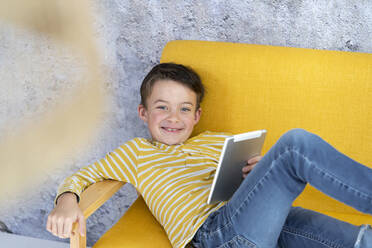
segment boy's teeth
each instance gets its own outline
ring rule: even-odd
[[[166,128],[165,127],[166,130],[171,131],[177,131],[179,129]]]

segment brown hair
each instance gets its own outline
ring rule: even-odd
[[[170,63],[161,63],[152,68],[152,69],[146,76],[143,81],[140,89],[141,99],[141,104],[147,109],[146,100],[150,95],[153,87],[157,81],[162,80],[172,80],[185,86],[192,90],[197,95],[196,110],[199,109],[202,100],[204,96],[205,90],[200,78],[198,74],[194,70],[190,68],[180,64]]]

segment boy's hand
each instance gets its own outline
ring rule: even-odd
[[[77,202],[76,196],[72,193],[64,193],[57,199],[57,204],[50,214],[49,214],[47,222],[46,229],[54,235],[63,238],[69,238],[72,232],[72,227],[73,223],[78,222],[79,226],[79,231],[81,236],[84,236],[85,230],[85,221],[84,216]]]
[[[252,158],[247,161],[247,165],[242,168],[243,176],[243,178],[245,178],[251,170],[255,167],[257,163],[261,160],[262,156],[256,156]]]

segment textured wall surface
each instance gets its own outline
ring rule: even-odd
[[[53,201],[57,187],[65,177],[81,167],[98,159],[128,139],[138,136],[149,137],[145,127],[137,117],[137,106],[139,102],[139,87],[142,79],[152,66],[159,62],[162,49],[168,41],[178,39],[190,39],[224,41],[334,50],[365,52],[372,53],[372,0],[343,0],[335,1],[301,0],[268,1],[238,0],[224,1],[218,0],[148,1],[97,0],[91,2],[94,10],[96,37],[101,45],[104,58],[101,65],[109,75],[105,84],[105,88],[112,98],[111,105],[105,112],[103,123],[97,139],[88,147],[84,147],[77,157],[71,157],[63,169],[48,174],[35,189],[22,196],[7,199],[0,212],[0,229],[23,235],[58,240],[45,230],[46,217],[53,207]],[[57,102],[61,95],[72,90],[79,79],[79,62],[67,53],[63,56],[57,56],[52,43],[44,37],[0,22],[0,138],[5,129],[11,130],[19,124],[46,111]],[[122,189],[97,212],[88,219],[88,244],[92,245],[127,209],[136,197],[135,190],[128,184]]]

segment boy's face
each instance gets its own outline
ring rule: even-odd
[[[147,125],[153,140],[169,145],[173,145],[182,143],[188,139],[192,132],[195,124],[199,121],[201,113],[201,109],[196,110],[196,93],[190,89],[175,81],[169,80],[158,80],[154,85],[150,96],[146,99],[147,109],[142,105],[139,105],[138,110],[139,116]]]

